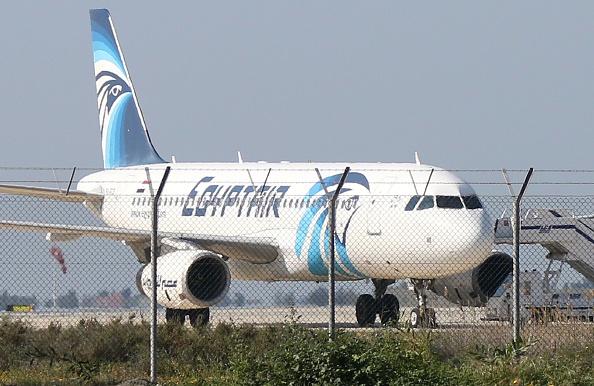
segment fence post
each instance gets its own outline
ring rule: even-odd
[[[158,246],[157,232],[158,230],[158,205],[160,197],[166,181],[170,172],[171,167],[168,166],[165,170],[158,189],[156,195],[153,195],[152,182],[150,176],[148,167],[145,168],[149,183],[151,196],[153,196],[152,209],[152,221],[151,244],[151,281],[152,285],[151,302],[151,315],[150,338],[150,374],[151,382],[157,384],[157,284],[157,266]]]
[[[521,226],[520,213],[520,204],[523,196],[533,172],[533,168],[530,168],[527,174],[519,194],[514,202],[514,222],[513,245],[514,252],[513,271],[513,321],[514,333],[513,340],[516,344],[521,340],[520,333],[520,279],[519,256],[520,252],[519,248],[520,244],[520,230]]]
[[[335,325],[335,249],[336,207],[336,202],[343,186],[350,171],[350,167],[346,167],[337,186],[337,187],[332,196],[330,196],[324,181],[320,173],[319,169],[315,169],[321,184],[325,192],[328,202],[328,209],[329,213],[328,220],[329,224],[330,242],[329,246],[330,250],[328,274],[328,281],[329,319],[328,328],[329,340],[332,341],[334,337]]]

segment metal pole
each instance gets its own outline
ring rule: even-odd
[[[151,281],[152,285],[151,302],[151,315],[150,338],[150,372],[151,382],[157,384],[157,284],[157,268],[158,246],[157,232],[158,228],[158,205],[160,197],[166,181],[170,172],[171,167],[168,166],[165,171],[156,194],[153,198],[152,213],[151,251]],[[151,197],[153,192],[152,187],[152,180],[149,178]],[[147,176],[150,176],[147,167],[146,170]]]
[[[513,312],[514,342],[517,343],[520,341],[520,277],[519,256],[520,252],[519,248],[520,244],[520,230],[521,226],[520,217],[520,203],[533,172],[533,168],[530,168],[518,196],[514,202],[514,223],[513,246],[514,252],[513,275],[513,301],[514,307]]]
[[[336,223],[336,202],[343,186],[350,171],[350,167],[346,167],[337,187],[330,201],[329,212],[330,217],[329,222],[330,229],[329,230],[331,238],[330,239],[330,255],[328,280],[329,284],[329,307],[330,311],[329,326],[329,338],[331,342],[334,338],[335,324],[335,245]]]

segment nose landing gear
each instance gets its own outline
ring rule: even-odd
[[[412,309],[410,315],[409,324],[411,328],[436,328],[437,326],[436,314],[434,309],[427,307],[426,292],[431,284],[431,280],[421,279],[411,279],[419,306]]]

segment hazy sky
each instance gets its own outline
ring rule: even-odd
[[[166,160],[175,155],[178,161],[236,161],[236,150],[241,150],[245,160],[412,162],[418,150],[422,161],[450,169],[536,168],[541,169],[594,169],[594,2],[524,1],[520,2],[432,1],[423,2],[387,1],[362,2],[344,1],[265,1],[187,2],[62,0],[49,2],[27,1],[12,2],[0,12],[0,80],[3,91],[0,98],[2,166],[98,167],[102,166],[92,58],[88,8],[103,7],[110,9],[155,147]]]
[[[410,162],[417,150],[424,162],[450,169],[594,169],[594,1],[421,1],[262,1],[190,2],[57,0],[48,2],[22,0],[5,4],[0,13],[0,108],[2,143],[0,167],[102,167],[88,8],[103,7],[110,9],[154,145],[166,160],[175,155],[178,161],[236,161],[236,151],[241,149],[244,160]],[[579,178],[593,182],[594,173],[585,173]],[[41,244],[39,254],[47,255],[47,245]],[[488,177],[502,181],[501,174]],[[76,254],[64,247],[69,257]]]

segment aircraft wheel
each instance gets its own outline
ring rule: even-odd
[[[175,323],[183,325],[185,321],[185,317],[186,313],[185,310],[166,308],[166,321],[171,323]]]
[[[208,324],[210,315],[209,308],[202,308],[200,309],[194,309],[188,310],[189,320],[190,318],[190,323],[193,327],[204,326]]]
[[[423,319],[420,311],[419,308],[413,308],[411,311],[410,315],[409,324],[411,328],[418,328],[422,326],[422,319]]]
[[[372,295],[368,294],[363,294],[358,297],[356,304],[356,317],[358,324],[362,327],[372,325],[375,323],[376,313],[376,304],[375,300]]]
[[[386,294],[381,298],[379,310],[380,320],[383,325],[386,325],[390,323],[397,323],[399,319],[399,302],[396,296],[392,294]]]

